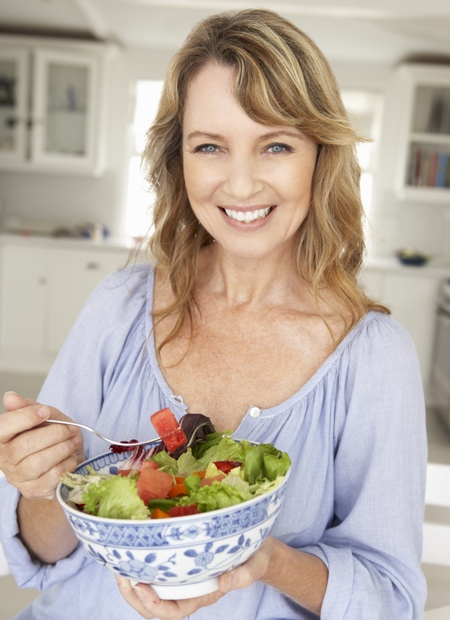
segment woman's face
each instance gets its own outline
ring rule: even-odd
[[[294,243],[295,234],[307,215],[310,202],[312,178],[316,161],[317,145],[310,137],[292,127],[262,125],[251,119],[238,104],[231,91],[233,69],[210,63],[203,68],[189,84],[183,122],[183,159],[185,182],[190,203],[199,221],[225,251],[242,258],[258,258],[291,249]]]

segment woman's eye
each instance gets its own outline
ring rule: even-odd
[[[277,154],[287,152],[291,152],[292,148],[287,145],[278,143],[277,144],[273,144],[268,147],[268,151],[274,154]]]
[[[216,153],[218,149],[219,148],[214,145],[210,144],[206,144],[196,147],[195,152],[205,153],[208,154],[212,154]]]

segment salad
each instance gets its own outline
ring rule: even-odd
[[[216,432],[208,417],[198,414],[187,414],[178,422],[172,412],[167,409],[154,415],[162,439],[161,443],[147,451],[141,446],[135,448],[128,459],[124,460],[116,470],[102,473],[87,465],[87,474],[65,473],[60,481],[71,489],[67,500],[86,513],[106,518],[131,519],[157,519],[195,514],[232,506],[268,492],[280,484],[291,464],[288,454],[279,450],[272,445],[263,443],[256,445],[246,440],[235,441],[229,432],[223,433]],[[130,449],[112,446],[111,451],[124,451]],[[163,434],[159,423],[161,418],[164,426]]]

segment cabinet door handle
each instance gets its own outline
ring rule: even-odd
[[[4,125],[9,128],[12,129],[17,125],[22,122],[24,121],[20,117],[12,116],[11,117],[7,117],[4,122]]]
[[[89,270],[99,270],[101,266],[100,263],[93,261],[87,263],[86,268]]]

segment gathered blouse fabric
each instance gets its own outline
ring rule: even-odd
[[[340,344],[310,380],[288,400],[253,417],[249,410],[234,434],[236,438],[273,443],[291,456],[292,469],[282,509],[272,534],[290,546],[318,556],[330,570],[321,616],[322,620],[421,620],[426,596],[425,580],[420,568],[427,453],[423,393],[416,352],[410,335],[388,315],[370,311]],[[107,278],[91,295],[58,356],[38,398],[40,402],[55,406],[76,421],[94,426],[109,437],[125,440],[152,437],[151,413],[168,406],[179,419],[190,405],[170,390],[157,363],[152,332],[154,269],[145,263],[129,267]],[[0,483],[0,519],[1,541],[18,586],[40,589],[43,593],[18,618],[22,620],[60,620],[70,614],[71,619],[121,620],[141,617],[121,597],[113,574],[93,560],[79,544],[71,555],[51,566],[30,557],[20,539],[16,516],[18,492],[4,481]],[[206,607],[191,615],[191,619],[277,620],[318,618],[275,589],[257,581],[250,588],[229,593],[212,607]],[[107,445],[92,434],[84,434],[86,459],[107,450]]]

